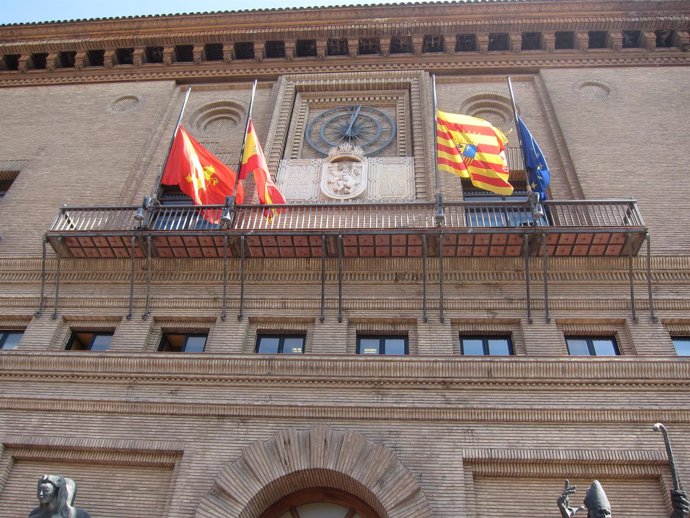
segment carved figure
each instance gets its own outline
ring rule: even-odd
[[[43,475],[39,480],[37,486],[37,498],[40,506],[30,512],[29,518],[90,518],[90,515],[85,511],[73,506],[76,495],[76,484],[72,479],[57,475]]]
[[[597,480],[593,481],[586,494],[583,506],[575,507],[569,507],[569,497],[576,492],[576,486],[570,486],[566,479],[563,491],[557,502],[562,518],[572,518],[577,513],[582,510],[587,510],[587,514],[588,518],[612,518],[612,513],[611,506],[605,493],[601,485]],[[675,489],[670,491],[673,511],[670,518],[686,518],[690,509],[690,504],[685,491]]]

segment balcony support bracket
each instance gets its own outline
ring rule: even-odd
[[[45,298],[45,290],[46,268],[47,239],[45,234],[42,241],[42,250],[41,273],[41,281],[40,290],[39,305],[37,310],[34,317],[39,318],[42,316]]]
[[[227,295],[228,273],[228,241],[229,239],[227,234],[225,234],[223,244],[223,290],[222,311],[220,317],[222,321],[225,321],[227,317]]]
[[[525,265],[525,279],[526,297],[527,319],[529,324],[533,324],[533,320],[531,312],[531,301],[530,278],[529,260],[530,252],[529,242],[530,234],[526,233],[523,236],[523,250]]]
[[[648,232],[645,237],[646,237],[646,263],[647,273],[646,271],[649,306],[650,314],[652,322],[656,323],[658,319],[655,314],[653,299],[652,284],[651,257],[651,237]]]
[[[438,253],[439,261],[439,319],[441,323],[445,323],[444,291],[444,247],[443,249],[444,241],[444,235],[442,230],[439,235]]]
[[[541,236],[541,244],[543,252],[543,273],[544,295],[545,320],[546,324],[551,322],[549,306],[548,273],[548,251],[546,243],[546,234],[542,233]]]
[[[150,310],[150,296],[152,280],[152,255],[151,236],[146,236],[146,244],[147,254],[146,258],[147,272],[147,278],[146,295],[144,312],[142,315],[142,320],[147,320],[151,313]]]
[[[55,285],[54,306],[52,315],[51,319],[56,320],[58,316],[58,310],[59,294],[60,284],[61,262],[61,257],[59,253],[56,256],[56,278]],[[61,246],[62,237],[58,237],[58,241]]]
[[[338,256],[338,322],[342,324],[343,318],[343,271],[344,267],[343,250],[343,236],[339,234],[337,238]]]
[[[245,282],[245,235],[241,235],[240,238],[240,291],[239,312],[237,316],[238,321],[241,321],[243,318]]]
[[[636,310],[636,306],[634,286],[633,258],[632,249],[632,235],[628,232],[626,235],[626,246],[628,250],[628,271],[629,285],[631,301],[631,306],[632,318],[633,322],[637,323],[638,319]]]
[[[131,320],[133,312],[134,285],[135,281],[135,255],[136,237],[134,234],[131,239],[131,245],[130,254],[131,258],[130,273],[130,282],[129,297],[128,312],[126,316],[126,320]]]
[[[423,322],[428,323],[427,293],[427,266],[428,261],[427,248],[427,235],[423,233],[422,238],[422,253],[423,295],[422,305],[423,315]]]
[[[325,273],[327,252],[327,248],[326,235],[321,235],[322,243],[321,270],[321,290],[320,311],[320,315],[319,320],[322,324],[325,320]]]

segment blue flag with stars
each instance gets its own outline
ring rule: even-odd
[[[532,191],[539,194],[541,200],[547,200],[546,190],[550,182],[550,172],[544,156],[536,141],[520,117],[518,117],[518,128],[524,150],[525,167],[529,184],[530,184]]]

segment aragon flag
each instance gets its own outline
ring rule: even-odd
[[[505,196],[510,196],[513,192],[513,186],[508,182],[509,174],[505,152],[506,137],[501,131],[482,119],[465,115],[448,113],[437,110],[437,141],[438,169],[454,174],[463,178],[469,178],[475,187],[493,192]]]
[[[224,204],[227,196],[232,196],[236,177],[235,172],[188,134],[184,127],[180,125],[175,136],[161,180],[163,185],[179,185],[180,189],[192,199],[195,205],[209,205]],[[218,223],[220,211],[204,211],[204,218],[211,222]],[[242,184],[238,182],[236,203],[242,203],[244,194]]]
[[[285,204],[286,200],[280,192],[272,180],[270,175],[265,157],[255,131],[251,118],[248,123],[247,132],[240,171],[240,179],[244,179],[253,171],[259,203],[263,205],[280,204]],[[268,217],[272,217],[278,209],[274,209],[264,214]]]

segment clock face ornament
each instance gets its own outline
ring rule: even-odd
[[[389,116],[382,111],[372,107],[361,105],[353,105],[334,108],[321,113],[307,125],[306,134],[306,139],[309,145],[321,154],[327,155],[330,148],[339,146],[344,143],[349,143],[362,149],[366,155],[374,155],[386,147],[394,139],[396,132],[395,123]]]

